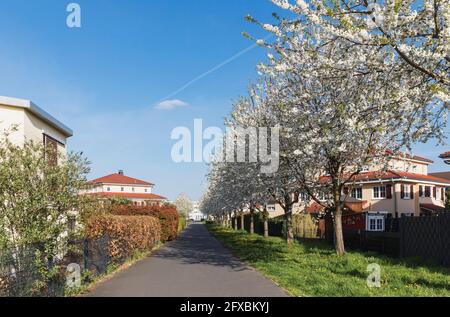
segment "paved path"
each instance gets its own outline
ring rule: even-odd
[[[228,252],[207,230],[202,224],[192,224],[174,241],[170,242],[150,256],[127,269],[116,274],[113,278],[98,285],[88,296],[95,297],[107,296],[112,297],[122,296],[151,297],[274,297],[288,296],[283,290],[254,270],[248,267]]]

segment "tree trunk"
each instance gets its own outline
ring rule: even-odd
[[[286,242],[290,245],[294,243],[294,237],[292,225],[292,208],[288,208],[291,210],[285,215],[286,223]]]
[[[250,234],[254,234],[254,214],[255,213],[251,212],[250,219]]]
[[[266,219],[264,219],[264,238],[268,238],[269,237],[269,233],[268,220]]]
[[[225,229],[227,226],[227,222],[226,215],[223,215],[222,218],[222,225]]]
[[[335,247],[337,255],[341,256],[345,253],[344,240],[343,236],[342,221],[342,211],[340,205],[337,205],[335,210],[334,217],[334,221],[335,241]]]
[[[244,214],[241,214],[240,221],[241,219],[241,230],[245,230],[244,221]]]
[[[292,205],[289,201],[289,203],[287,203],[285,210],[285,230],[286,230],[285,234],[286,242],[290,245],[294,243],[294,238],[292,224]]]
[[[235,217],[233,219],[233,229],[236,230],[237,230],[237,215],[235,215]]]

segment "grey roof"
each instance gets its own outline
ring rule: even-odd
[[[433,173],[429,173],[429,175],[442,178],[450,180],[450,171],[445,171],[447,172],[439,172]]]
[[[64,134],[67,138],[73,136],[73,131],[68,127],[41,108],[29,100],[14,98],[10,97],[0,96],[0,105],[2,105],[21,108],[25,109],[29,111]]]

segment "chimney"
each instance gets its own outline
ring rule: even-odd
[[[124,171],[123,170],[119,170],[118,173],[120,175],[124,175]]]

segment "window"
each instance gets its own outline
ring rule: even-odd
[[[111,191],[110,187],[107,187],[107,191],[110,192]]]
[[[404,199],[409,199],[413,198],[411,196],[411,187],[407,185],[401,185],[402,187],[401,198]]]
[[[362,199],[362,188],[358,187],[360,188],[353,188],[351,192],[351,197],[357,199]]]
[[[385,219],[383,215],[374,215],[368,214],[367,217],[367,223],[366,230],[369,231],[384,231],[385,229]]]
[[[368,172],[369,170],[369,166],[368,165],[364,165],[361,170],[363,172]]]
[[[430,196],[431,198],[431,187],[429,186],[425,186],[425,197],[429,198]]]
[[[133,186],[132,191],[133,192],[135,192],[135,188]]]
[[[327,200],[326,196],[324,192],[319,192],[317,196],[318,196],[317,198],[321,201],[325,201]]]
[[[424,189],[422,185],[420,185],[419,188],[419,197],[424,197]]]
[[[445,201],[445,188],[441,188],[441,200],[444,201]]]
[[[273,204],[269,204],[271,205],[267,205],[267,211],[271,212],[275,212],[276,208],[277,207]]]
[[[45,159],[47,163],[51,166],[56,166],[58,163],[58,141],[57,141],[53,138],[45,134],[43,134],[43,142],[45,150]]]
[[[301,192],[300,195],[300,201],[306,201],[308,197],[306,193],[305,192]]]
[[[414,215],[414,213],[403,213],[402,212],[401,217],[413,217]]]
[[[378,186],[373,188],[373,198],[376,199],[385,199],[386,197],[386,187],[384,186]]]
[[[121,191],[124,192],[124,187],[121,187]]]
[[[147,189],[145,189],[145,193],[147,193]]]

